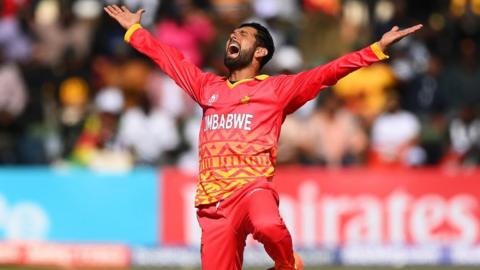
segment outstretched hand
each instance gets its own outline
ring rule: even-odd
[[[381,49],[385,52],[390,46],[399,41],[405,37],[417,31],[423,27],[422,23],[402,30],[397,26],[395,26],[388,32],[386,32],[378,43]]]
[[[143,9],[139,9],[137,12],[133,13],[124,6],[121,7],[121,8],[116,5],[111,5],[104,7],[105,12],[110,16],[116,20],[123,28],[128,29],[133,25],[139,23],[140,23],[142,14],[146,11]]]

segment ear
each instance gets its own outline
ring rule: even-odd
[[[257,47],[255,51],[254,56],[256,58],[261,58],[267,55],[268,54],[268,50],[265,48],[261,47]]]

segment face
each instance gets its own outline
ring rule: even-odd
[[[224,63],[229,70],[235,70],[240,69],[246,67],[251,64],[252,60],[253,60],[256,48],[256,29],[249,27],[242,27],[234,30],[227,41],[225,54],[224,59]]]

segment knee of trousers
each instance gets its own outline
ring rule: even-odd
[[[286,227],[283,223],[264,221],[266,222],[260,222],[254,225],[253,235],[254,239],[255,239],[263,243],[268,242],[273,243],[278,242],[282,240],[286,237],[291,237]]]

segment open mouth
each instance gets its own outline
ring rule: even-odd
[[[227,49],[227,53],[229,57],[234,58],[238,56],[240,52],[240,48],[239,44],[233,41],[229,44],[229,45]]]

